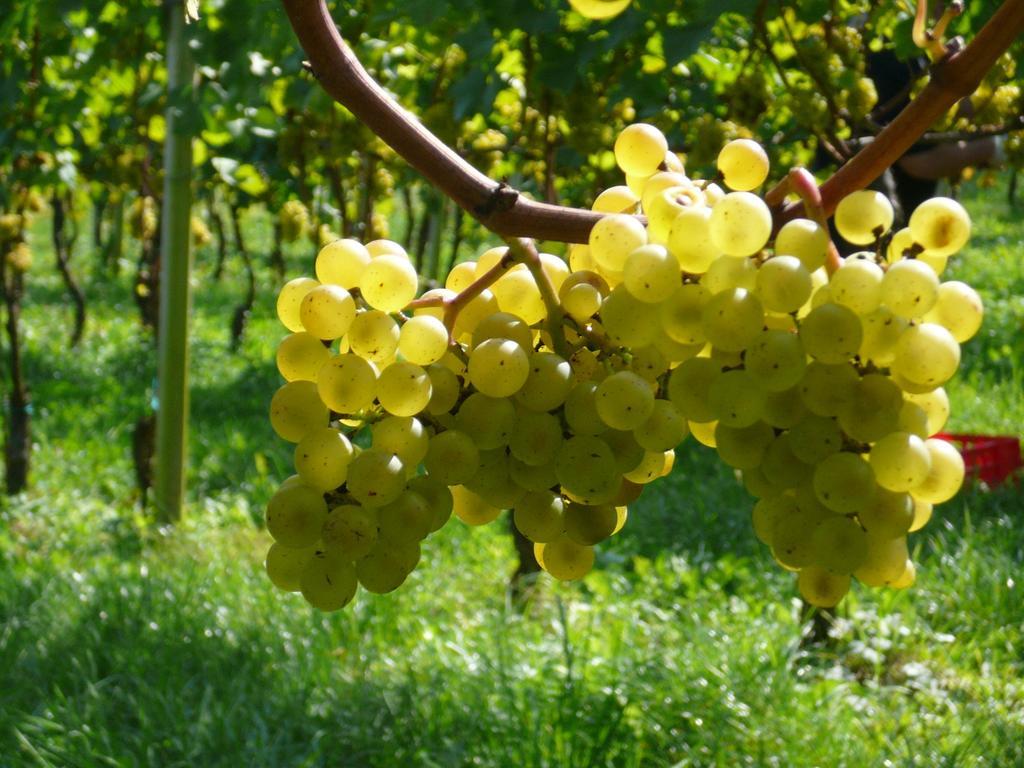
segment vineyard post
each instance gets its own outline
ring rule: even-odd
[[[164,521],[173,521],[181,518],[185,483],[188,399],[188,320],[190,312],[190,229],[192,146],[191,125],[185,100],[189,93],[191,73],[185,30],[185,14],[182,0],[170,0],[164,8],[168,14],[167,68],[168,72],[163,202],[161,236],[160,291],[158,333],[157,432],[155,479],[155,498],[158,518]]]

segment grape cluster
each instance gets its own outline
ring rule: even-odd
[[[847,592],[851,573],[867,584],[908,585],[913,579],[905,535],[927,522],[932,505],[953,496],[963,477],[962,459],[947,443],[932,438],[949,412],[942,386],[959,364],[959,344],[976,331],[982,315],[978,295],[961,283],[938,281],[946,259],[966,242],[970,222],[956,202],[938,198],[919,207],[907,229],[888,236],[893,211],[879,194],[860,192],[842,201],[835,220],[844,238],[871,248],[850,258],[828,276],[828,231],[809,219],[792,220],[774,235],[768,206],[753,192],[767,179],[768,159],[760,145],[744,138],[727,143],[718,156],[720,183],[689,178],[660,130],[636,123],[618,135],[613,153],[627,183],[604,190],[592,207],[605,215],[566,261],[519,244],[497,247],[452,268],[444,286],[419,295],[418,274],[401,246],[389,241],[335,240],[319,251],[313,277],[293,279],[278,294],[277,313],[288,331],[276,354],[285,383],[273,397],[269,420],[279,436],[294,444],[295,470],[267,504],[267,528],[275,540],[265,562],[272,582],[326,611],[342,608],[361,586],[379,594],[398,588],[419,561],[421,542],[455,515],[470,526],[489,523],[507,508],[544,569],[560,580],[578,579],[592,569],[595,545],[618,532],[645,485],[671,471],[677,446],[691,433],[736,468],[755,497],[754,529],[784,567],[799,571],[799,590],[815,605],[833,605]]]

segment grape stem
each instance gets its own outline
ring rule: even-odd
[[[552,343],[552,347],[557,354],[568,360],[571,354],[569,350],[564,331],[565,313],[548,274],[543,268],[543,263],[533,241],[526,238],[507,238],[506,243],[509,248],[509,253],[516,263],[524,263],[533,277],[545,305],[547,317],[547,327]]]
[[[506,253],[498,262],[472,283],[453,297],[442,300],[441,304],[444,308],[444,324],[449,331],[449,335],[453,340],[453,332],[459,313],[475,298],[492,285],[516,263],[510,254]]]

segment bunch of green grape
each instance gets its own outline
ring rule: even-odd
[[[309,213],[305,205],[299,200],[293,199],[287,201],[282,207],[278,217],[282,241],[290,243],[296,241],[305,235],[310,225]]]

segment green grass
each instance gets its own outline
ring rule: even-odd
[[[552,766],[1024,766],[1024,508],[1018,487],[968,490],[941,508],[934,521],[911,541],[921,574],[914,589],[900,593],[853,589],[828,644],[807,644],[793,584],[751,535],[748,497],[710,452],[691,445],[681,451],[673,474],[635,504],[624,532],[599,552],[599,568],[579,586],[537,579],[525,609],[514,606],[505,592],[514,557],[504,523],[470,531],[456,522],[425,543],[423,563],[399,592],[382,598],[360,598],[343,613],[324,616],[270,587],[259,566],[269,539],[258,527],[262,505],[289,468],[289,453],[266,424],[266,405],[276,385],[272,278],[261,270],[259,303],[240,354],[227,351],[229,317],[243,290],[235,262],[220,285],[209,279],[209,254],[199,254],[194,321],[190,506],[183,526],[158,529],[137,513],[129,446],[132,423],[150,407],[154,364],[125,279],[88,278],[90,325],[81,349],[68,349],[64,297],[41,248],[25,314],[27,369],[33,391],[35,448],[31,491],[0,505],[0,766]],[[966,346],[962,376],[951,388],[954,429],[1021,434],[1024,423],[1021,326],[1024,315],[1024,224],[1006,210],[1002,194],[969,191],[965,202],[977,222],[974,245],[950,272],[982,289],[989,312],[985,332]],[[291,277],[308,267],[308,254],[290,253]],[[269,247],[252,224],[258,259]],[[88,273],[89,258],[81,253],[75,268]]]

